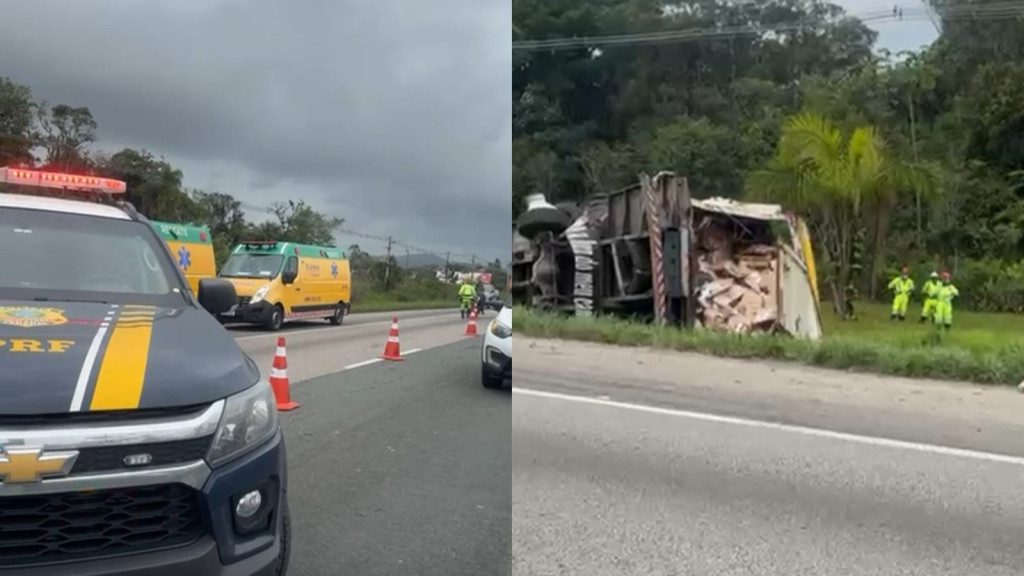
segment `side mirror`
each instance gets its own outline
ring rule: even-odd
[[[297,278],[298,271],[292,270],[287,270],[282,273],[281,280],[282,278],[282,283],[286,285],[294,283]]]
[[[213,315],[217,315],[222,314],[230,310],[237,302],[237,294],[234,286],[230,281],[219,278],[203,278],[199,280],[198,291],[198,300],[201,306]]]

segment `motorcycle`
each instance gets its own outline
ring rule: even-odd
[[[475,309],[478,317],[484,315],[486,309],[485,305],[484,296],[478,295],[472,298],[466,298],[460,297],[460,316],[463,320],[468,318],[471,310]]]

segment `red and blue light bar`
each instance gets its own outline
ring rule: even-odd
[[[15,185],[31,186],[62,190],[78,190],[114,194],[122,194],[126,192],[127,185],[124,181],[108,178],[13,168],[3,166],[0,170],[0,182]]]

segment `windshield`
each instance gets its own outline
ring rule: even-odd
[[[282,254],[267,254],[239,253],[231,256],[225,264],[220,273],[221,277],[250,277],[271,278],[276,276],[280,269],[284,258]]]
[[[142,222],[20,209],[0,209],[0,288],[0,298],[47,300],[118,302],[158,305],[180,305],[182,286],[175,270],[158,238],[149,226]]]

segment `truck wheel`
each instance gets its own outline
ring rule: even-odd
[[[267,320],[266,328],[272,331],[277,331],[282,328],[284,320],[284,315],[283,308],[279,304],[274,306]]]
[[[281,540],[281,548],[274,574],[277,576],[286,576],[290,561],[291,526],[290,521],[290,512],[288,507],[287,500],[283,500],[282,511],[283,518]]]
[[[335,312],[329,319],[329,323],[332,325],[337,326],[342,324],[344,318],[345,308],[343,303],[339,303],[336,308]]]

